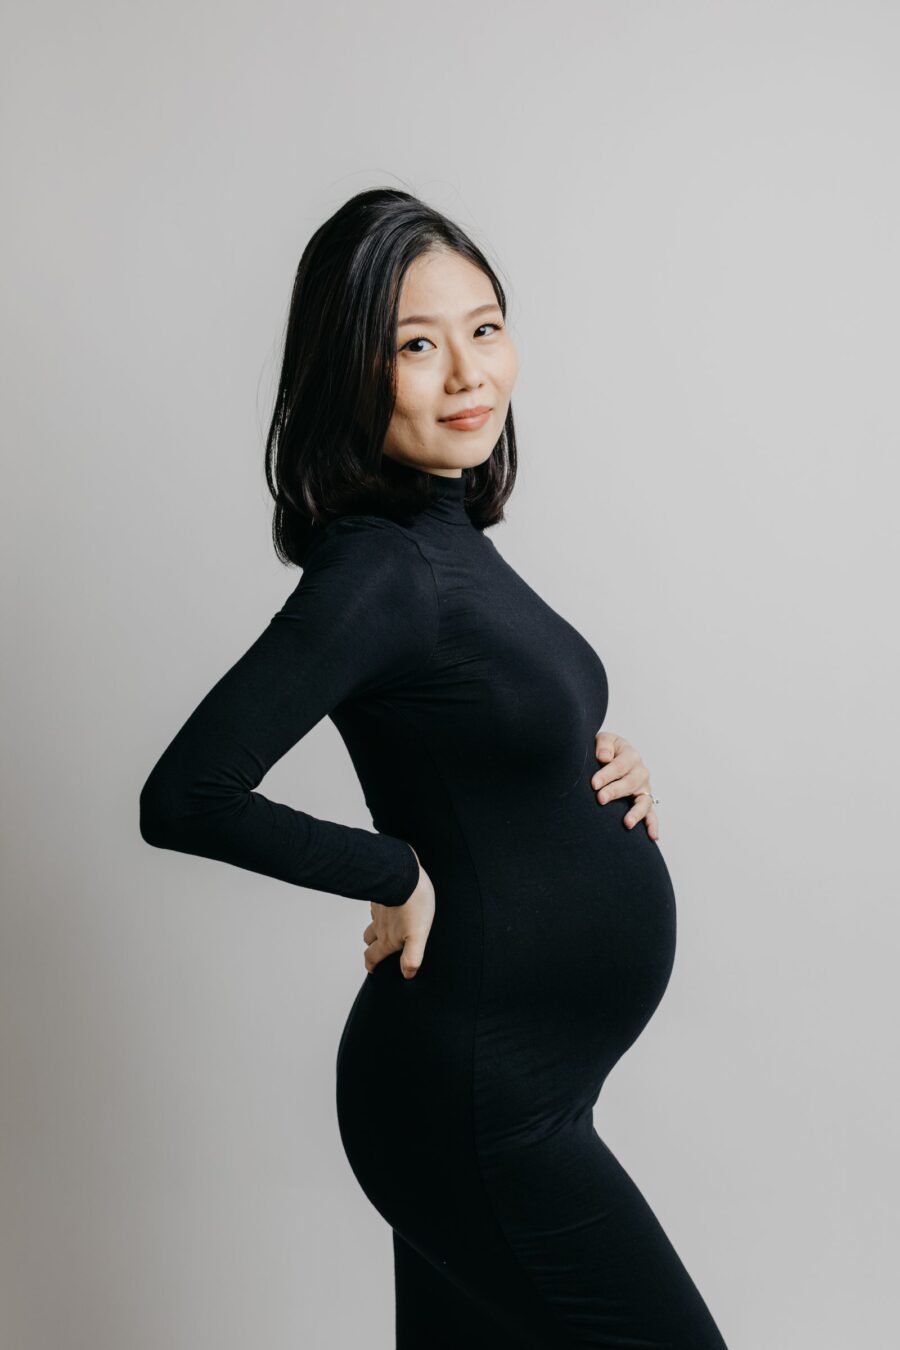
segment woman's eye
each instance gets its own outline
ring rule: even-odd
[[[424,337],[417,337],[409,340],[400,350],[405,350],[409,348],[411,343],[426,342],[431,341]]]
[[[411,349],[411,345],[415,343],[426,342],[431,342],[431,340],[423,336],[419,336],[411,339],[401,347],[400,351]],[[479,325],[479,329],[476,329],[476,333],[485,328],[493,328],[498,331],[502,331],[502,325],[492,321]]]

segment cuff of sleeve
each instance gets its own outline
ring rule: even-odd
[[[398,855],[396,878],[386,887],[381,895],[377,897],[377,902],[389,907],[397,907],[406,903],[418,884],[420,872],[420,865],[412,848],[405,840],[395,839]]]

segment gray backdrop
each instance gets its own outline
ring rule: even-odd
[[[515,396],[522,470],[496,546],[602,654],[612,687],[607,727],[632,739],[650,766],[680,915],[675,973],[659,1011],[603,1089],[596,1126],[652,1203],[734,1350],[887,1348],[897,1325],[896,941],[896,567],[900,12],[890,3],[602,3],[304,7],[270,2],[37,3],[7,11],[3,44],[4,737],[2,931],[0,935],[0,1341],[11,1350],[276,1350],[393,1345],[390,1231],[360,1191],[340,1148],[332,1096],[337,1039],[361,978],[368,906],[146,846],[138,833],[138,791],[153,762],[200,697],[261,631],[298,579],[272,553],[262,455],[293,272],[309,233],[353,192],[384,183],[417,192],[467,226],[501,267],[522,364]],[[266,793],[346,824],[371,823],[338,733],[325,721],[266,778]]]

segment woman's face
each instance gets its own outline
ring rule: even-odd
[[[418,256],[408,268],[401,287],[397,334],[397,390],[394,410],[384,444],[384,453],[400,462],[438,474],[458,476],[464,468],[475,466],[488,459],[503,430],[518,367],[517,354],[488,276],[457,252],[440,251]],[[473,421],[447,421],[452,415],[476,407],[490,410]]]

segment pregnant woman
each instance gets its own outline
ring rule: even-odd
[[[337,1056],[337,1118],[348,1161],[364,1192],[393,1230],[397,1350],[555,1350],[577,1346],[667,1350],[723,1350],[725,1343],[699,1292],[645,1199],[593,1128],[592,1109],[606,1077],[652,1016],[670,979],[676,940],[675,901],[639,756],[597,770],[598,737],[609,699],[604,667],[589,643],[514,571],[488,537],[515,483],[516,453],[510,398],[517,371],[502,287],[481,251],[457,226],[406,192],[375,189],[353,198],[313,235],[300,262],[288,320],[283,367],[266,453],[277,554],[304,569],[299,583],[257,639],[206,695],[154,766],[141,793],[141,832],[147,843],[206,857],[370,905],[363,981],[346,1021]],[[362,785],[374,832],[319,819],[255,791],[268,769],[327,714],[338,728]]]

